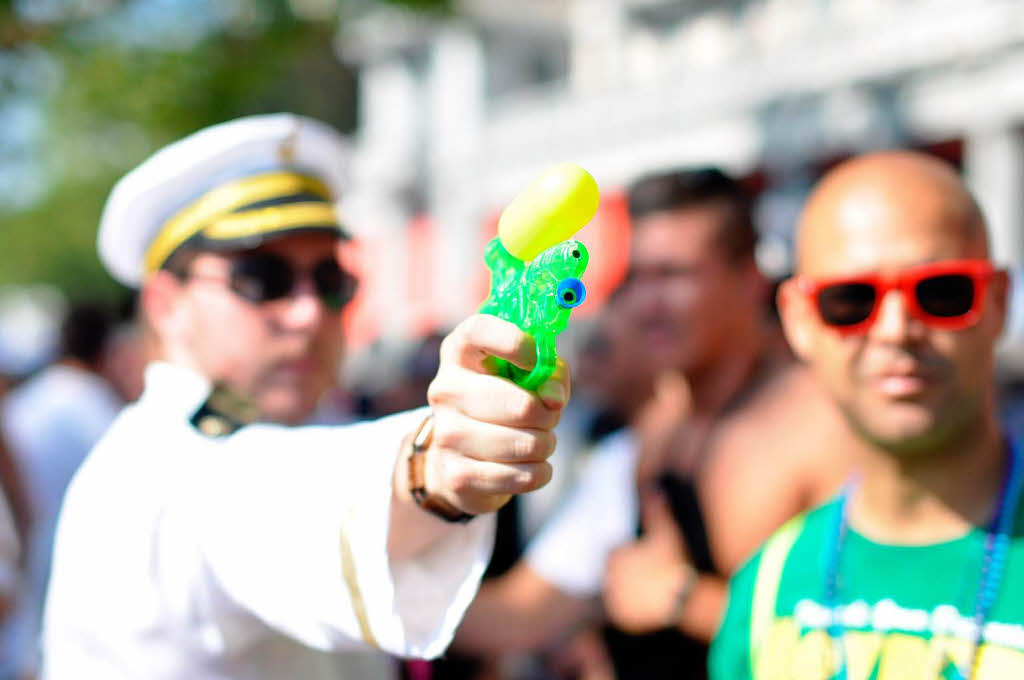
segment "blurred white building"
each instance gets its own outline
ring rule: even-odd
[[[931,149],[960,165],[982,203],[992,226],[996,258],[1008,264],[1021,262],[1024,251],[1024,136],[1024,1],[1009,0],[461,0],[457,20],[430,20],[393,10],[376,10],[346,23],[337,40],[340,56],[359,67],[361,111],[356,172],[344,209],[351,224],[369,237],[383,305],[414,296],[441,300],[433,310],[410,306],[412,319],[392,314],[383,335],[412,333],[420,323],[452,322],[474,308],[486,291],[480,258],[489,220],[536,173],[553,162],[570,160],[586,166],[613,199],[634,176],[661,167],[712,163],[753,179],[762,189],[761,226],[765,233],[764,265],[784,272],[794,214],[813,178],[829,164],[851,153],[873,148],[908,145]],[[595,241],[619,260],[621,204]],[[607,286],[621,265],[618,261],[597,278]]]

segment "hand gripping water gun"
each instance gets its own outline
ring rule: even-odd
[[[479,311],[513,322],[535,339],[537,360],[535,367],[529,372],[501,359],[496,359],[500,375],[529,390],[536,390],[552,375],[557,361],[556,338],[566,327],[571,310],[583,302],[587,292],[580,278],[588,265],[589,255],[583,243],[570,238],[591,220],[598,208],[599,194],[596,182],[585,170],[575,165],[564,163],[547,169],[507,206],[499,218],[498,235],[488,243],[483,257],[491,273],[491,291]]]

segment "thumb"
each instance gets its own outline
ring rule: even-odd
[[[537,394],[547,408],[554,410],[563,408],[568,401],[571,391],[571,380],[568,366],[562,359],[558,357],[553,374],[537,390]]]

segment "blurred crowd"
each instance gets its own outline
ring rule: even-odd
[[[662,678],[1024,678],[1024,0],[14,0],[0,5],[0,680],[42,680],[45,677],[342,678],[359,680],[628,680]],[[549,161],[578,160],[601,181],[601,209],[580,238],[591,248],[590,299],[574,313],[557,349],[571,368],[571,397],[555,425],[532,427],[459,411],[444,381],[453,329],[485,280],[482,253],[471,252],[524,175]],[[489,531],[489,507],[464,508],[441,483],[449,450],[535,480],[554,426],[551,480],[496,512],[494,548],[471,603],[432,571],[472,581],[481,573],[430,542],[355,575],[348,537],[402,524],[393,509],[352,515],[331,487],[314,513],[310,478],[335,480],[313,463],[292,466],[303,433],[393,416],[376,439],[405,466],[388,478],[388,496],[455,535]],[[230,538],[290,522],[282,533],[311,536],[336,511],[341,544],[320,561],[262,535],[240,550]],[[457,356],[479,411],[516,410],[487,358]],[[264,434],[223,477],[212,476],[209,455],[240,430],[283,424],[281,439]],[[358,480],[382,478],[362,445],[345,447],[346,503],[359,507]],[[302,470],[290,486],[281,474],[253,475],[251,452],[275,455],[275,472]],[[76,495],[98,443],[114,461]],[[470,431],[521,436],[516,456]],[[161,524],[172,499],[186,508],[179,535]],[[202,382],[205,402],[167,407]],[[322,583],[295,565],[334,565]],[[400,646],[379,632],[405,617]],[[220,563],[198,547],[207,524]],[[393,658],[447,649],[434,661]]]
[[[30,677],[36,668],[39,631],[49,572],[57,518],[65,491],[75,471],[124,405],[138,398],[141,391],[145,349],[131,316],[131,304],[121,311],[103,303],[80,301],[65,305],[51,294],[40,298],[38,290],[5,290],[3,324],[8,326],[0,373],[0,451],[3,457],[3,572],[4,576],[2,665],[4,677]],[[19,341],[27,336],[33,341],[31,346]]]
[[[497,541],[483,585],[445,658],[434,662],[395,662],[409,678],[513,680],[704,677],[708,645],[722,616],[728,578],[786,519],[832,496],[848,473],[847,427],[834,406],[786,346],[775,309],[773,284],[760,273],[755,256],[758,235],[749,194],[742,184],[714,168],[660,171],[634,181],[628,192],[632,237],[629,274],[599,312],[572,324],[561,347],[573,370],[573,396],[560,421],[552,481],[541,490],[516,498],[499,512]],[[0,336],[8,339],[0,369],[0,478],[4,498],[0,506],[0,678],[32,678],[39,667],[39,634],[57,516],[70,479],[122,407],[140,397],[150,347],[130,301],[117,308],[85,301],[43,305],[36,290],[5,290]],[[440,330],[400,347],[377,345],[354,356],[309,421],[327,424],[374,418],[425,404],[444,333]],[[10,338],[32,336],[28,353]]]

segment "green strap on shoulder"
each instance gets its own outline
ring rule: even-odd
[[[800,514],[787,521],[766,543],[763,549],[755,580],[751,613],[749,654],[751,676],[756,678],[758,669],[757,663],[761,645],[774,620],[778,591],[787,557],[802,529],[806,518],[806,514]]]

